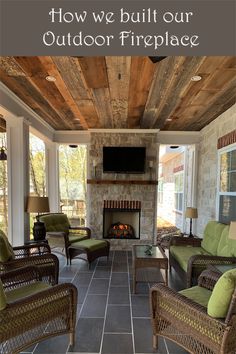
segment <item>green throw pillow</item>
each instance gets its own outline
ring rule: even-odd
[[[1,229],[0,231],[0,260],[1,262],[5,262],[14,258],[14,253],[13,249],[8,240],[5,234]]]
[[[224,318],[226,317],[231,300],[236,284],[236,269],[234,269],[226,272],[221,276],[215,285],[208,303],[207,311],[210,316],[217,318]]]
[[[0,281],[0,311],[4,309],[5,309],[6,305],[7,305],[6,301],[6,297],[5,294],[1,280]]]

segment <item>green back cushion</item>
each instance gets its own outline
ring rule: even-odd
[[[1,280],[0,281],[0,311],[4,309],[5,308],[7,304],[6,299],[6,297],[3,287]]]
[[[203,254],[208,255],[208,252],[207,252],[203,249],[201,247],[185,246],[171,246],[170,248],[170,252],[173,257],[177,260],[181,268],[186,272],[187,272],[187,269],[189,258],[194,255],[201,255]]]
[[[205,288],[199,286],[196,286],[192,287],[178,292],[183,295],[197,303],[205,307],[207,307],[208,302],[210,297],[212,293],[211,291]]]
[[[212,255],[217,255],[217,251],[222,232],[226,225],[215,221],[210,221],[206,226],[204,232],[203,240],[201,244],[202,248],[203,248]]]
[[[0,260],[1,262],[5,262],[10,260],[14,258],[15,257],[13,249],[8,240],[5,234],[1,229],[0,232]]]
[[[217,250],[217,256],[234,257],[236,257],[236,240],[229,239],[229,226],[225,226],[224,230],[223,230],[222,234]]]
[[[215,285],[208,303],[207,311],[210,316],[217,318],[224,318],[226,317],[231,300],[234,290],[235,292],[236,280],[236,269],[234,269],[226,272],[222,275]]]
[[[46,229],[47,232],[56,232],[60,231],[64,232],[68,232],[70,225],[68,220],[67,215],[63,214],[53,214],[49,215],[46,215],[40,216],[40,221],[43,222],[44,222]]]
[[[42,282],[39,281],[34,283],[21,286],[15,289],[8,291],[6,291],[6,299],[7,303],[11,303],[17,300],[19,300],[27,296],[28,296],[32,295],[49,288],[50,286],[49,284]]]

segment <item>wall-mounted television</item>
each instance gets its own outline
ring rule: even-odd
[[[125,173],[138,174],[145,173],[146,147],[103,147],[103,173]]]

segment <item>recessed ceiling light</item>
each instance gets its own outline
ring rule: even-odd
[[[50,82],[55,82],[56,80],[57,79],[53,76],[49,75],[50,76],[46,76],[46,80]]]
[[[168,119],[165,120],[169,122],[172,121],[172,118],[168,118]]]
[[[201,80],[203,78],[199,75],[195,75],[191,77],[191,81],[192,81],[196,82]]]

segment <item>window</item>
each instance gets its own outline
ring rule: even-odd
[[[184,175],[183,171],[180,172],[175,174],[174,176],[175,192],[174,191],[175,198],[174,202],[175,208],[175,210],[182,212],[183,210],[183,181]]]
[[[160,180],[159,178],[158,185],[158,202],[159,204],[163,204],[163,192],[164,182],[162,177]]]
[[[30,162],[30,194],[37,196],[46,196],[46,183],[45,160],[45,145],[43,141],[34,135],[30,133],[29,147],[30,153],[29,164]]]
[[[0,229],[2,229],[7,235],[8,227],[8,196],[7,175],[7,160],[0,160]],[[0,147],[6,148],[6,133],[0,132]],[[6,149],[3,150],[6,152],[8,152],[4,150]]]
[[[30,195],[37,196],[46,196],[46,174],[45,151],[45,143],[41,139],[30,133],[29,138],[29,155],[30,153],[29,159],[30,181]],[[33,238],[33,228],[37,213],[30,213],[30,238]]]
[[[61,211],[67,214],[71,224],[78,225],[85,225],[86,213],[86,193],[87,165],[87,147],[84,145],[79,145],[75,148],[72,148],[66,145],[61,145],[59,148],[59,165],[60,187],[60,201]]]
[[[236,145],[223,149],[221,150],[223,151],[219,151],[219,169],[220,173],[219,177],[218,198],[218,209],[219,221],[223,223],[229,224],[231,220],[236,220],[236,211],[235,213],[236,207]]]

